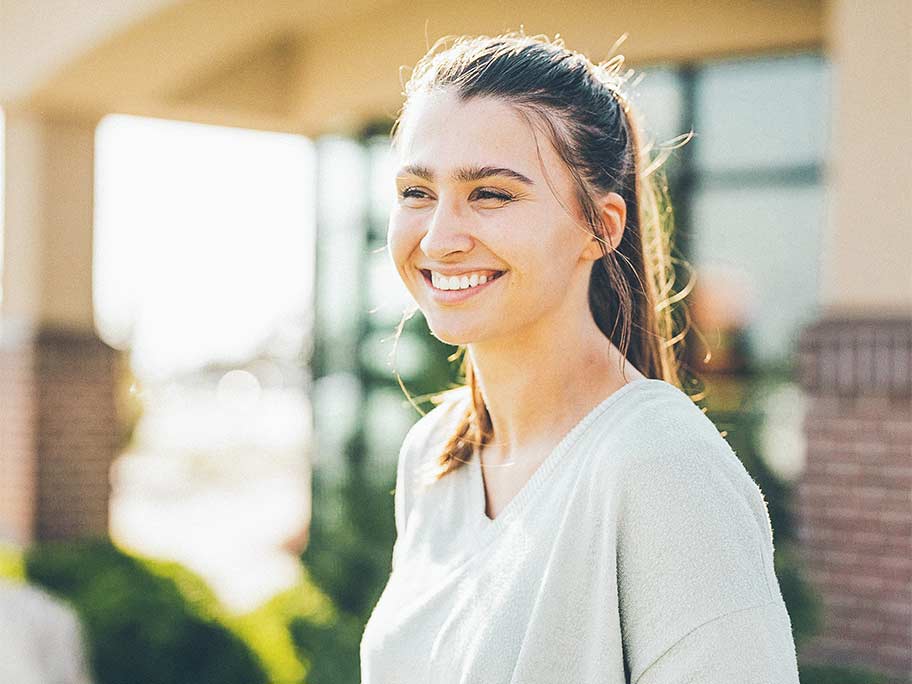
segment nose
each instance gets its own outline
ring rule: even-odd
[[[461,217],[459,211],[449,203],[442,201],[438,201],[436,208],[428,223],[426,231],[419,244],[421,249],[429,259],[440,260],[454,252],[469,252],[474,245],[474,241],[468,229],[464,217]]]

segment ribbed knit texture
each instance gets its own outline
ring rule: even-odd
[[[484,484],[477,459],[437,482],[422,484],[423,473],[439,454],[469,397],[463,392],[421,418],[406,435],[399,457],[395,498],[396,538],[391,576],[367,624],[361,642],[362,684],[799,684],[791,625],[774,571],[772,532],[764,496],[715,426],[681,390],[659,379],[641,379],[626,385],[603,400],[575,425],[492,522],[485,514]]]

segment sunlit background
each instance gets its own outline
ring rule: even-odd
[[[396,329],[413,303],[385,252],[387,216],[395,194],[387,133],[399,102],[395,83],[377,96],[345,52],[357,36],[411,31],[358,2],[345,17],[308,10],[309,25],[283,3],[265,2],[256,18],[235,5],[176,2],[136,25],[109,65],[91,51],[54,77],[25,112],[0,110],[0,284],[41,282],[34,293],[0,291],[0,481],[0,498],[0,541],[18,542],[0,553],[0,577],[14,577],[62,596],[88,628],[84,644],[97,684],[305,682],[350,684],[358,681],[357,647],[362,627],[388,576],[393,529],[391,497],[401,439],[436,392],[459,380],[448,347],[431,336],[420,312]],[[853,357],[828,327],[812,345],[806,331],[833,318],[833,250],[850,238],[832,228],[844,207],[833,192],[840,71],[824,38],[859,25],[854,9],[840,1],[838,28],[823,28],[823,5],[730,8],[700,0],[693,11],[718,22],[711,47],[693,43],[666,49],[648,22],[629,37],[637,77],[631,100],[654,154],[693,131],[693,139],[673,151],[664,167],[674,209],[677,251],[692,267],[697,285],[686,301],[696,328],[688,334],[686,360],[700,381],[699,400],[765,493],[776,540],[777,570],[802,658],[802,684],[885,682],[912,666],[902,648],[910,605],[889,599],[912,587],[902,550],[869,562],[908,531],[903,491],[910,455],[904,448],[903,379],[885,381],[891,391],[856,410],[874,423],[851,423],[845,405],[829,400],[828,376],[842,392],[867,371],[847,369]],[[17,432],[30,414],[18,404],[21,390],[35,399],[46,452],[59,432],[42,412],[72,412],[108,457],[91,493],[60,494],[61,503],[23,494],[25,518],[11,492],[32,476],[15,461],[31,441]],[[16,356],[26,314],[66,330],[80,320],[80,288],[90,290],[90,336],[112,351],[112,362],[60,351],[56,336],[36,347],[37,368],[66,367],[63,383],[21,380],[31,357]],[[860,463],[821,460],[843,444],[877,460],[879,471],[858,486],[877,517],[842,546],[847,530],[821,520],[822,501],[847,496],[836,476],[861,477]],[[80,238],[78,225],[31,230],[27,213],[44,202],[51,218],[79,214],[67,173],[91,177],[91,215]],[[3,197],[33,171],[27,164],[3,169],[32,145],[53,160],[31,186],[38,200]],[[60,522],[79,497],[103,499],[106,525]],[[875,318],[869,332],[899,357],[909,335]],[[15,3],[0,15],[25,36],[30,10]],[[424,50],[424,32],[416,28],[415,44],[391,61],[413,63]],[[150,79],[125,87],[114,66]],[[807,355],[820,347],[833,352],[807,372]],[[195,76],[166,77],[182,68],[179,48],[180,43]],[[109,394],[116,399],[116,417],[94,405]],[[259,43],[243,38],[273,24],[279,28]],[[155,70],[138,66],[150,50],[162,60]],[[900,376],[900,361],[869,361]],[[191,674],[189,652],[207,653]],[[80,92],[97,92],[98,105],[80,101]],[[74,403],[52,403],[60,386]],[[844,589],[849,564],[858,587]],[[90,283],[78,273],[82,263],[91,265]],[[73,171],[90,158],[92,172]],[[886,358],[875,344],[869,359]],[[652,8],[653,20],[673,16]],[[821,25],[806,30],[801,16]]]
[[[310,522],[309,454],[312,454],[311,388],[315,394],[331,453],[363,429],[367,454],[385,474],[393,467],[401,438],[416,414],[393,383],[363,383],[362,373],[390,376],[393,329],[410,301],[384,249],[386,215],[393,196],[391,160],[383,134],[358,141],[335,138],[315,142],[303,136],[111,114],[99,124],[96,136],[94,299],[98,332],[109,345],[127,350],[135,380],[129,389],[144,406],[132,446],[113,463],[112,537],[141,552],[178,560],[202,574],[231,607],[250,609],[297,579],[298,558],[282,546]],[[662,65],[644,68],[633,101],[658,148],[692,128],[697,137],[673,156],[667,168],[673,193],[689,195],[677,208],[678,226],[692,235],[688,253],[699,275],[708,339],[734,325],[745,330],[751,363],[788,372],[798,330],[816,315],[818,259],[825,205],[820,171],[827,153],[828,65],[819,53],[766,58],[713,61],[685,69]],[[794,478],[800,468],[801,396],[785,374],[753,408],[776,413],[764,427],[764,452],[781,475]],[[361,347],[357,368],[327,373],[313,389],[302,372],[303,341],[311,335],[315,308],[323,315],[320,328],[341,358],[346,344]],[[408,380],[423,374],[427,351],[418,330],[400,339],[396,370]],[[320,192],[322,262],[330,273],[314,307],[316,193]],[[316,180],[317,156],[323,173]]]
[[[301,340],[310,334],[314,230],[314,149],[305,137],[113,115],[102,122],[97,131],[94,273],[96,314],[100,334],[110,345],[128,349],[137,382],[132,389],[145,406],[132,449],[115,461],[111,524],[112,535],[140,551],[181,560],[204,575],[231,606],[251,608],[297,577],[298,559],[280,547],[309,520],[308,471],[302,458],[312,438],[309,405],[298,362]]]

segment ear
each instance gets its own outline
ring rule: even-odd
[[[601,239],[605,242],[604,247],[610,252],[617,248],[621,241],[626,224],[626,202],[618,193],[610,192],[600,197],[597,203],[599,213],[605,233]],[[591,237],[584,253],[585,257],[594,261],[602,257],[602,248],[598,239]]]

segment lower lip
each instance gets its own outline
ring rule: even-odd
[[[423,277],[432,293],[435,300],[442,303],[460,303],[479,294],[504,277],[507,272],[503,272],[495,278],[473,287],[457,290],[442,290],[433,286],[430,274],[426,274],[421,272]]]

